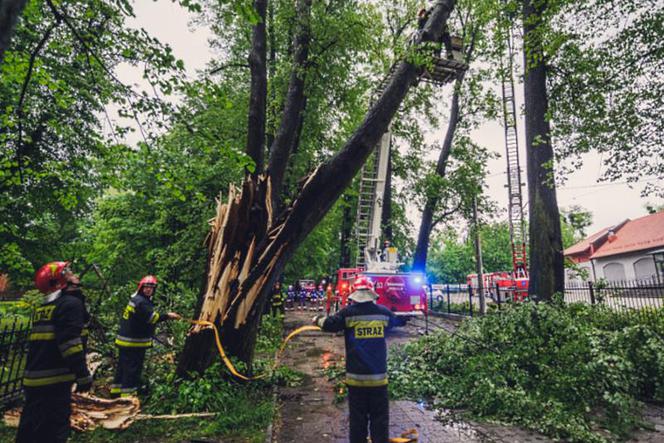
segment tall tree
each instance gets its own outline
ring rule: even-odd
[[[209,270],[206,290],[199,300],[198,318],[212,321],[224,327],[224,344],[229,353],[248,363],[252,361],[260,315],[270,287],[298,246],[322,219],[350,183],[385,131],[411,86],[417,81],[424,69],[417,61],[417,51],[423,41],[435,41],[440,38],[447,20],[454,6],[454,0],[444,0],[436,3],[422,33],[414,40],[413,55],[397,63],[394,73],[380,98],[371,106],[364,120],[339,152],[318,166],[304,181],[294,201],[283,210],[275,213],[272,204],[271,177],[246,178],[240,191],[231,191],[228,202],[220,207],[208,242]],[[203,369],[210,363],[212,337],[209,331],[194,330],[185,343],[178,367],[180,374]]]
[[[547,69],[543,39],[547,2],[543,0],[524,0],[523,7],[524,48],[524,86],[527,169],[529,200],[529,226],[530,272],[529,297],[540,300],[549,300],[555,293],[564,291],[564,266],[560,218],[557,200],[554,175],[554,154],[552,145],[548,109],[547,80]]]

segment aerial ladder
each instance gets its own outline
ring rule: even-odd
[[[371,272],[397,272],[399,265],[396,247],[389,246],[381,249],[381,220],[391,142],[391,125],[381,138],[374,151],[362,168],[355,228],[357,246],[356,267]],[[464,61],[462,40],[452,36],[452,58],[434,56],[430,66],[425,69],[420,80],[439,86],[452,82],[468,67]],[[374,95],[375,100],[381,96],[385,88],[391,79],[396,69],[395,64]]]
[[[526,297],[528,286],[528,266],[526,248],[526,233],[524,220],[523,207],[521,172],[519,154],[519,146],[517,128],[517,119],[514,89],[514,66],[513,39],[511,27],[507,26],[505,44],[506,65],[502,64],[502,71],[501,75],[502,91],[503,119],[507,168],[508,213],[513,267],[510,280],[497,281],[497,286],[509,288],[508,294],[517,302]],[[496,294],[499,298],[501,294]]]

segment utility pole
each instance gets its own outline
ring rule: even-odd
[[[473,199],[473,222],[474,232],[476,273],[477,275],[479,299],[480,303],[480,314],[483,315],[486,313],[486,307],[485,294],[483,280],[483,267],[480,234],[477,205],[477,199],[476,195]]]

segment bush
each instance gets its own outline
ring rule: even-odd
[[[464,321],[457,332],[451,335],[443,331],[410,344],[392,353],[390,361],[391,384],[394,395],[416,399],[431,398],[437,407],[464,409],[474,416],[495,419],[524,426],[551,436],[571,441],[604,441],[624,437],[640,424],[640,400],[664,400],[664,351],[662,335],[664,328],[661,313],[654,322],[621,315],[605,308],[579,304],[567,305],[523,303],[495,314]]]

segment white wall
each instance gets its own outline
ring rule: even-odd
[[[625,254],[607,257],[598,258],[593,260],[597,280],[603,278],[607,280],[630,280],[649,279],[657,276],[652,255],[647,254],[650,251],[640,251],[639,253],[633,254]],[[624,274],[620,274],[620,265],[622,267]]]

